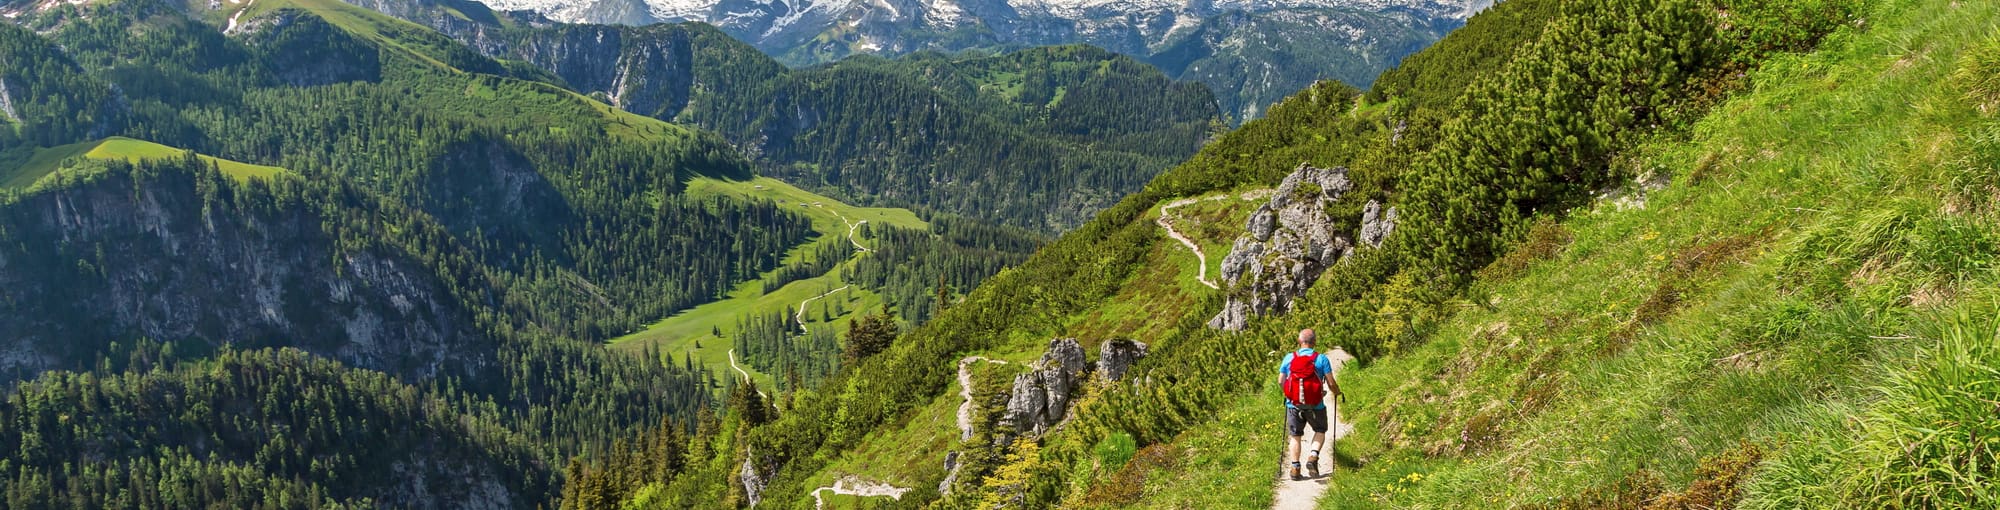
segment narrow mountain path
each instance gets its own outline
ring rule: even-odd
[[[862,253],[872,252],[873,250],[859,243],[856,237],[856,231],[861,224],[866,224],[868,220],[860,220],[859,222],[849,221],[846,217],[835,210],[828,208],[828,211],[833,213],[848,225],[848,236],[852,244]]]
[[[1302,480],[1291,480],[1287,472],[1281,472],[1274,491],[1275,499],[1271,508],[1275,510],[1309,510],[1317,508],[1317,502],[1327,489],[1327,479],[1337,467],[1333,450],[1336,441],[1349,435],[1353,429],[1352,423],[1341,420],[1338,403],[1330,403],[1330,434],[1333,439],[1323,442],[1319,456],[1319,476]],[[1343,350],[1337,348],[1326,354],[1333,362],[1333,375],[1337,376],[1344,366],[1355,358]],[[1289,459],[1281,459],[1281,471],[1288,471]],[[1281,455],[1287,450],[1280,448]]]
[[[239,25],[239,21],[245,12],[249,11],[250,7],[254,6],[255,0],[250,0],[247,4],[232,15],[228,20],[226,29],[224,30],[224,34],[229,34],[234,32]]]
[[[1007,364],[1007,361],[989,359],[981,356],[970,356],[960,360],[958,364],[958,380],[961,387],[960,394],[962,402],[957,411],[957,424],[961,432],[961,441],[969,441],[973,435],[972,416],[973,412],[971,367],[973,363],[984,362],[999,364]]]
[[[805,299],[799,304],[798,308],[795,312],[795,321],[800,324],[802,333],[811,333],[806,327],[804,316],[807,305],[811,302],[841,291],[848,289],[852,285],[846,285],[829,291],[820,295]]]
[[[852,475],[847,475],[835,481],[832,486],[816,488],[812,493],[815,500],[815,509],[823,508],[825,503],[820,493],[829,491],[839,495],[848,495],[866,497],[874,497],[885,496],[898,500],[905,493],[912,489],[894,486],[886,483],[865,480]]]
[[[1176,230],[1171,223],[1171,209],[1206,201],[1219,200],[1229,198],[1225,195],[1206,198],[1187,198],[1171,202],[1162,206],[1160,210],[1160,216],[1156,219],[1156,223],[1165,230],[1169,237],[1176,240],[1188,248],[1198,258],[1198,268],[1197,281],[1213,289],[1219,289],[1219,286],[1207,277],[1207,264],[1205,255],[1200,246]]]
[[[1168,235],[1188,248],[1198,258],[1198,268],[1197,281],[1213,289],[1219,289],[1219,285],[1208,278],[1206,257],[1199,245],[1175,229],[1172,224],[1172,209],[1207,201],[1227,200],[1231,196],[1226,194],[1202,198],[1186,198],[1167,203],[1162,206],[1156,222]],[[1249,191],[1238,195],[1239,199],[1249,201],[1267,197],[1275,191],[1266,189]]]
[[[727,353],[731,368],[738,372],[746,383],[752,382],[751,376],[737,364],[737,360],[734,354],[734,349],[730,348]],[[768,400],[768,396],[761,389],[757,392],[762,397]]]

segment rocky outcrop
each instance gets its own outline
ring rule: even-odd
[[[1142,342],[1126,339],[1115,339],[1103,343],[1100,348],[1100,355],[1097,363],[1099,375],[1106,381],[1114,382],[1120,380],[1130,367],[1148,354],[1148,345]]]
[[[1230,295],[1222,311],[1207,324],[1211,328],[1229,331],[1241,331],[1254,316],[1291,311],[1295,297],[1302,296],[1329,266],[1352,254],[1357,235],[1365,246],[1378,247],[1393,229],[1396,211],[1371,201],[1364,209],[1360,232],[1344,232],[1326,210],[1353,188],[1344,168],[1322,169],[1303,164],[1285,178],[1268,201],[1247,220],[1247,233],[1236,240],[1230,254],[1222,261],[1221,278]]]
[[[1396,209],[1392,207],[1384,209],[1379,202],[1371,200],[1364,207],[1359,237],[1361,243],[1372,248],[1379,248],[1386,239],[1393,231],[1396,224],[1398,214]]]
[[[744,489],[745,499],[749,507],[754,507],[761,501],[763,492],[769,484],[770,476],[766,473],[770,471],[768,459],[764,462],[757,462],[761,459],[751,450],[746,450],[745,458],[739,473],[739,481]]]
[[[957,451],[947,452],[944,461],[944,466],[945,470],[948,474],[940,483],[937,488],[938,493],[942,495],[949,495],[963,466],[959,458],[962,453]]]
[[[9,86],[6,79],[0,77],[0,118],[10,122],[16,122],[20,118],[14,106],[12,96]]]
[[[1052,340],[1047,351],[1027,372],[1016,376],[1001,426],[1023,434],[1038,435],[1060,422],[1068,412],[1073,390],[1080,387],[1089,368],[1082,347],[1074,338]]]

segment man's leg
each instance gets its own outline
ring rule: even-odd
[[[1317,409],[1310,413],[1308,426],[1312,429],[1311,440],[1306,445],[1308,452],[1305,462],[1308,466],[1309,476],[1318,477],[1320,473],[1320,460],[1327,429],[1326,409]]]
[[[1301,478],[1301,443],[1304,430],[1308,425],[1306,418],[1300,410],[1287,407],[1286,412],[1287,418],[1285,432],[1288,438],[1286,459],[1289,463],[1288,473],[1291,478],[1296,480]]]

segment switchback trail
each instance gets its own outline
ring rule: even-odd
[[[858,251],[863,253],[872,252],[873,250],[860,244],[855,236],[856,230],[859,226],[868,222],[868,220],[862,220],[858,222],[850,221],[842,215],[829,207],[828,211],[833,213],[849,226],[848,236],[852,244],[856,247]]]
[[[1226,194],[1202,198],[1186,198],[1167,203],[1162,206],[1156,222],[1168,235],[1188,248],[1198,258],[1198,268],[1197,281],[1213,289],[1219,289],[1219,286],[1208,278],[1206,258],[1200,246],[1175,229],[1171,222],[1171,209],[1206,201],[1226,200],[1231,196]],[[1237,197],[1242,200],[1249,201],[1269,196],[1273,190],[1256,190],[1243,193]]]
[[[1281,472],[1274,494],[1273,510],[1309,510],[1317,508],[1317,501],[1327,489],[1326,478],[1337,468],[1333,446],[1336,441],[1349,435],[1354,427],[1351,423],[1341,420],[1338,403],[1332,402],[1329,415],[1332,440],[1323,442],[1319,456],[1319,476],[1302,480],[1291,480],[1286,472]],[[1354,358],[1343,350],[1337,348],[1325,354],[1332,360],[1334,377],[1350,361]],[[1288,460],[1281,458],[1281,471],[1288,471]],[[1281,447],[1281,457],[1287,450]]]
[[[884,483],[865,480],[853,475],[847,475],[836,480],[832,486],[816,488],[813,492],[816,510],[825,506],[821,495],[822,491],[830,491],[835,494],[868,497],[886,496],[899,500],[902,495],[910,490],[909,488],[897,487]]]
[[[811,333],[806,327],[804,315],[807,306],[810,302],[847,289],[852,285],[845,285],[829,291],[820,295],[802,300],[798,308],[795,312],[795,321],[800,324],[802,333]]]

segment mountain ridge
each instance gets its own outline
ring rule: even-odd
[[[1204,83],[1217,90],[1227,117],[1236,122],[1257,117],[1272,102],[1319,79],[1339,79],[1365,89],[1379,73],[1490,5],[1487,0],[1259,0],[1180,3],[1160,1],[1089,1],[1067,2],[976,0],[839,0],[807,2],[736,0],[705,2],[662,0],[656,10],[633,0],[576,3],[526,0],[490,2],[494,9],[531,11],[563,22],[635,25],[686,22],[707,22],[793,66],[806,66],[861,54],[893,56],[922,51],[1005,51],[1029,46],[1090,44],[1146,61],[1182,80]]]

